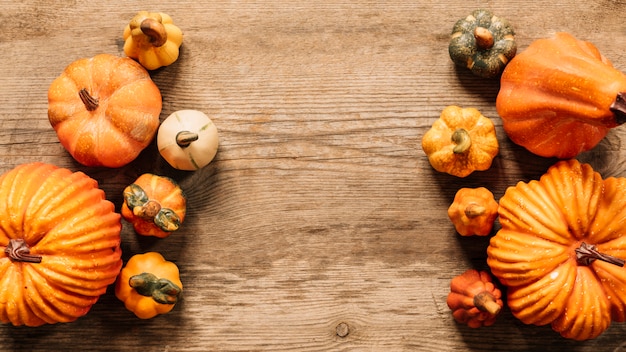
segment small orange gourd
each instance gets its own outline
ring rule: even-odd
[[[0,321],[15,325],[38,326],[45,324],[71,322],[86,314],[115,280],[122,266],[120,243],[121,222],[113,204],[108,201],[96,181],[83,173],[43,163],[30,163],[20,165],[0,176],[0,279]]]
[[[115,168],[126,165],[136,158],[142,150],[148,146],[157,132],[162,104],[160,91],[145,69],[132,59],[106,54],[101,54],[93,57],[74,61],[52,83],[48,91],[48,118],[62,145],[76,161],[86,166],[101,166]]]
[[[475,235],[482,236],[486,236],[490,234],[496,218],[498,214],[498,205],[491,191],[484,187],[476,188],[462,188],[458,190],[452,203],[448,209],[448,215],[458,233],[463,236],[470,236]]]
[[[496,102],[497,111],[501,118],[505,132],[513,142],[540,156],[567,159],[575,156],[596,146],[605,136],[610,129],[626,122],[626,75],[614,68],[592,43],[579,40],[567,33],[558,33],[553,37],[534,41],[526,49],[511,60],[502,73],[500,89]]]
[[[159,252],[148,252],[143,254],[137,254],[131,257],[121,271],[116,283],[115,290],[116,297],[123,302],[126,308],[142,319],[149,319],[161,314],[169,313],[181,298],[183,290],[183,285],[180,279],[178,267],[172,262],[166,261]]]
[[[487,262],[492,272],[507,289],[507,302],[512,314],[526,324],[543,325],[549,324],[566,339],[587,340],[597,337],[610,326],[611,321],[626,321],[626,270],[623,266],[626,253],[626,178],[611,177],[604,179],[588,164],[582,164],[574,159],[557,162],[539,179],[509,187],[499,201],[499,221],[502,228],[490,239]]]
[[[453,317],[458,323],[465,324],[472,328],[478,328],[484,326],[490,326],[494,324],[503,304],[501,291],[495,286],[489,273],[485,271],[479,271],[475,269],[469,269],[462,274],[455,277],[451,280],[450,287],[450,292],[447,298],[447,305],[452,311]]]
[[[494,158],[499,153],[499,146],[496,135],[495,127],[492,121],[483,115],[476,108],[463,108],[456,106],[448,106],[441,112],[440,116],[422,138],[422,147],[432,167],[436,170],[460,177],[465,177],[476,171],[481,171],[489,169]]]
[[[160,238],[168,237],[173,232],[179,229],[185,218],[186,212],[186,197],[179,185],[172,178],[147,173],[142,175],[135,181],[123,190],[124,200],[121,211],[123,218],[131,223],[138,234],[148,236],[154,236]]]

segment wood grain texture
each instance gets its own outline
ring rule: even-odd
[[[563,30],[594,43],[619,69],[626,70],[626,26],[617,14],[626,11],[626,2],[616,0],[562,1],[434,1],[305,0],[131,1],[79,1],[5,0],[0,5],[0,170],[4,172],[22,162],[43,161],[85,172],[97,179],[111,201],[121,207],[123,188],[145,171],[176,178],[189,196],[188,218],[179,232],[162,241],[137,237],[125,222],[122,234],[124,257],[154,249],[179,265],[185,288],[184,300],[169,314],[146,321],[137,320],[109,291],[88,314],[74,323],[35,328],[0,326],[0,345],[4,351],[431,351],[624,351],[626,324],[615,323],[597,340],[582,342],[565,341],[548,327],[525,326],[505,310],[494,327],[475,330],[455,324],[445,303],[450,279],[470,267],[485,268],[487,239],[458,237],[445,212],[458,188],[486,186],[499,198],[508,186],[539,177],[554,161],[534,156],[507,140],[495,110],[498,81],[479,79],[453,65],[446,50],[452,23],[476,8],[488,8],[515,24],[520,51],[535,39]],[[209,114],[220,130],[220,149],[212,164],[194,173],[175,171],[162,160],[153,144],[132,163],[120,169],[92,169],[76,164],[61,146],[47,119],[47,89],[54,78],[73,60],[104,52],[122,55],[122,29],[136,11],[144,9],[169,13],[186,34],[178,62],[151,75],[163,93],[162,119],[178,109],[199,109]],[[501,151],[490,170],[459,179],[433,171],[421,149],[421,137],[447,104],[476,107],[496,122]],[[626,176],[626,130],[617,128],[597,148],[578,157],[608,176]]]

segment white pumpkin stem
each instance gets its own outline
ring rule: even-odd
[[[183,148],[188,146],[194,141],[198,140],[199,137],[197,133],[192,132],[188,131],[181,131],[177,133],[176,138],[176,143],[177,143],[179,147]]]

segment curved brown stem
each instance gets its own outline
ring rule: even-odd
[[[41,255],[30,254],[30,249],[28,245],[24,239],[11,239],[5,249],[5,253],[11,260],[15,261],[31,263],[41,263],[42,259]]]
[[[85,106],[85,107],[88,111],[92,111],[97,109],[99,105],[99,100],[91,95],[89,93],[86,88],[82,88],[78,93],[81,100]]]
[[[158,47],[164,45],[167,41],[167,33],[164,25],[159,21],[155,19],[151,18],[146,18],[140,23],[140,28],[143,33],[150,38],[150,42],[153,46]]]
[[[582,242],[579,247],[575,249],[577,263],[581,265],[589,265],[595,261],[595,260],[599,260],[622,267],[623,267],[626,261],[616,257],[602,253],[597,251],[596,246],[592,245]]]

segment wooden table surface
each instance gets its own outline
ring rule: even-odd
[[[140,320],[126,310],[109,289],[87,315],[74,322],[33,328],[0,326],[0,345],[3,351],[557,351],[626,351],[626,324],[615,323],[599,338],[581,343],[563,339],[549,327],[524,326],[506,308],[492,327],[473,330],[455,323],[446,304],[450,279],[469,268],[485,269],[487,238],[461,238],[445,214],[456,191],[462,187],[486,186],[499,198],[508,186],[539,177],[555,160],[535,156],[508,141],[494,107],[499,81],[481,79],[453,65],[446,50],[453,23],[477,8],[487,8],[515,25],[520,52],[533,40],[564,30],[595,44],[621,70],[626,70],[626,24],[621,16],[626,10],[624,0],[555,1],[389,0],[311,0],[77,1],[3,0],[0,7],[0,171],[4,172],[23,162],[40,161],[82,171],[95,178],[119,210],[123,188],[145,171],[174,177],[188,195],[188,217],[180,231],[163,240],[139,238],[125,222],[122,233],[124,260],[139,252],[158,251],[179,266],[185,287],[184,298],[171,313],[149,320]],[[173,65],[150,73],[163,94],[162,119],[178,109],[204,110],[218,126],[221,146],[212,164],[197,172],[175,171],[160,158],[154,143],[129,165],[118,169],[87,168],[76,163],[60,144],[47,119],[47,88],[71,61],[101,53],[123,55],[122,29],[138,10],[168,12],[185,33],[180,59]],[[461,179],[433,171],[421,147],[421,137],[446,105],[473,106],[495,121],[501,150],[490,170]],[[626,128],[617,128],[594,150],[578,156],[606,176],[626,176]]]

